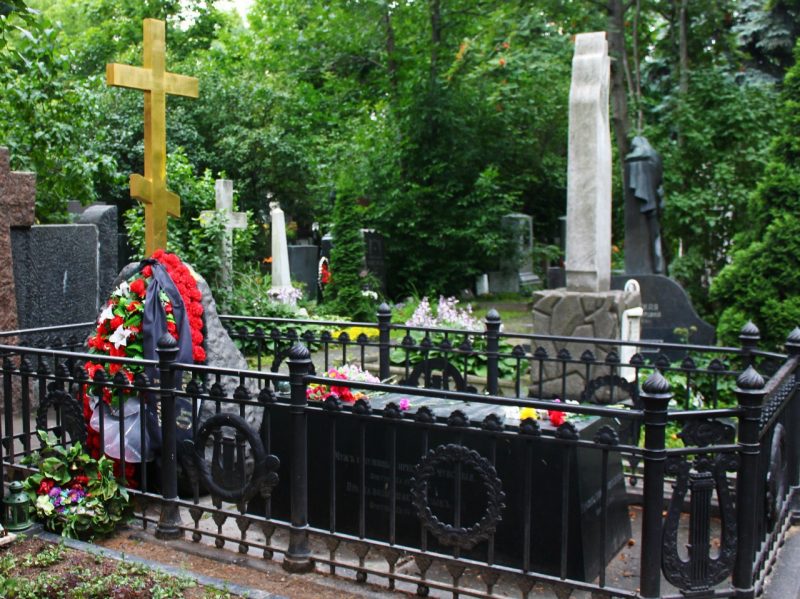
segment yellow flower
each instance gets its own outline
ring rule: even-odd
[[[334,332],[333,336],[336,340],[341,334],[346,332],[351,340],[356,340],[360,334],[364,333],[369,338],[377,338],[379,335],[379,331],[377,328],[365,327],[350,327]]]
[[[535,408],[528,407],[520,408],[520,413],[519,420],[522,421],[529,418],[534,420],[538,419],[538,414]]]

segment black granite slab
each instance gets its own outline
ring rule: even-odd
[[[452,546],[441,545],[431,533],[424,530],[412,501],[411,489],[416,467],[428,450],[446,444],[459,444],[472,448],[494,465],[505,495],[505,504],[495,537],[457,555],[556,575],[560,573],[562,539],[566,538],[566,573],[568,577],[591,581],[631,536],[621,459],[617,452],[609,452],[607,534],[604,544],[601,537],[602,450],[591,448],[578,448],[554,440],[523,435],[495,436],[474,428],[447,427],[434,429],[385,419],[364,419],[347,412],[308,411],[309,459],[309,523],[314,527],[456,555]],[[446,420],[457,408],[472,422],[481,423],[488,414],[496,414],[504,426],[517,424],[516,420],[506,420],[499,407],[488,404],[390,394],[369,400],[374,411],[405,396],[410,399],[409,415],[426,405],[438,419]],[[287,520],[290,514],[288,449],[291,438],[288,409],[271,410],[270,451],[281,459],[280,484],[274,489],[270,515]],[[428,488],[428,503],[434,515],[445,523],[456,524],[455,467],[438,466]],[[460,525],[469,527],[481,519],[487,507],[487,493],[477,473],[461,466]],[[573,423],[581,439],[593,439],[600,427],[617,423],[592,416]],[[395,520],[392,526],[392,473],[395,477]],[[526,562],[525,522],[529,522],[529,552]],[[553,434],[556,428],[540,420],[543,432]]]

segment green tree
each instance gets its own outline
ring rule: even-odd
[[[736,240],[731,264],[725,267],[712,284],[711,295],[721,313],[717,336],[724,342],[734,342],[737,331],[750,318],[759,326],[765,345],[771,348],[779,347],[793,327],[800,323],[800,272],[796,266],[800,252],[800,139],[800,43],[795,48],[795,65],[787,72],[782,93],[781,128],[773,140],[766,170],[753,196],[746,219],[748,227]]]

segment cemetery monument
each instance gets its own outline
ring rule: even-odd
[[[576,35],[569,105],[569,148],[566,238],[566,287],[534,292],[534,332],[538,334],[609,339],[620,339],[623,312],[639,305],[639,295],[610,289],[611,241],[611,148],[608,112],[610,67],[607,42],[604,31]],[[543,392],[546,397],[554,397],[562,393],[561,364],[549,362],[545,366]],[[579,396],[585,385],[585,368],[575,363],[567,373],[567,394]],[[548,342],[542,345],[551,357],[565,349],[573,353],[577,350],[577,344]],[[608,345],[595,345],[593,352],[596,359],[602,361],[612,347]]]

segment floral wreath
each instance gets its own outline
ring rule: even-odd
[[[115,289],[98,318],[96,332],[87,340],[90,354],[138,359],[143,359],[143,324],[145,300],[153,275],[153,267],[146,263],[140,270],[123,282]],[[192,270],[175,255],[159,249],[151,256],[164,267],[175,285],[183,301],[191,335],[193,361],[202,364],[207,357],[203,345],[203,308],[201,302],[202,297]],[[103,371],[109,380],[120,372],[132,383],[136,375],[144,372],[144,367],[138,364],[100,363],[87,361],[84,366],[90,379],[94,379],[98,371]],[[132,389],[113,389],[99,385],[90,385],[89,392],[113,408],[118,408],[125,398],[133,393]],[[159,299],[166,316],[167,331],[177,340],[179,334],[172,303],[166,292],[160,291]],[[101,454],[99,433],[88,426],[87,444],[91,455],[96,458]],[[88,424],[93,412],[89,396],[84,394],[84,417]]]
[[[34,465],[39,470],[23,481],[23,487],[33,503],[35,514],[49,530],[59,532],[68,537],[89,537],[95,534],[107,534],[113,532],[117,524],[124,518],[128,505],[129,498],[126,490],[118,485],[114,475],[111,461],[104,456],[96,460],[87,455],[79,442],[68,448],[61,447],[57,438],[51,433],[38,431],[42,448],[23,459],[23,463]]]

